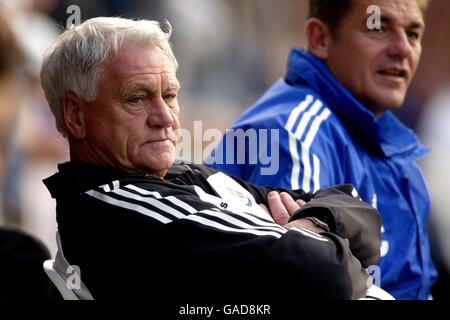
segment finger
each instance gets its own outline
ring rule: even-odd
[[[268,207],[263,204],[259,204],[260,207],[268,213],[270,214],[270,212],[268,208],[266,208]]]
[[[268,203],[271,215],[275,222],[281,225],[285,225],[288,221],[290,216],[288,212],[282,202],[279,193],[275,191],[273,191],[268,194]]]
[[[301,207],[303,207],[306,203],[306,202],[300,199],[296,200],[296,203]]]
[[[294,199],[293,199],[291,195],[285,192],[282,192],[280,195],[281,200],[289,215],[291,215],[300,208],[299,203],[298,205]]]

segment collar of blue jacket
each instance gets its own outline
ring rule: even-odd
[[[402,162],[408,162],[415,161],[430,151],[420,143],[418,137],[389,111],[385,112],[378,118],[361,103],[346,89],[339,83],[323,61],[308,53],[304,49],[294,48],[291,52],[288,63],[288,69],[285,78],[286,82],[293,86],[300,85],[309,87],[323,98],[328,106],[337,116],[358,140],[375,153],[381,156],[397,159]]]

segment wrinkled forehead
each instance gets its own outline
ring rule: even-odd
[[[162,81],[167,82],[172,86],[179,86],[176,74],[176,68],[163,51],[158,46],[149,47],[145,47],[134,45],[128,45],[120,48],[116,55],[108,58],[102,65],[102,76],[106,80],[121,80],[133,77],[139,78],[140,76],[157,75]]]

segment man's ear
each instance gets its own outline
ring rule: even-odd
[[[68,130],[70,134],[76,139],[84,139],[86,132],[85,119],[86,105],[86,101],[82,100],[72,93],[65,93],[62,100],[63,106],[63,111],[65,123]]]
[[[307,48],[308,52],[312,54],[318,58],[322,60],[326,60],[328,58],[332,37],[331,31],[327,25],[319,19],[315,18],[309,18],[306,24]]]

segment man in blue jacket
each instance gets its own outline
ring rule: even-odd
[[[436,277],[436,272],[430,257],[427,229],[430,201],[425,181],[415,162],[427,152],[410,129],[406,128],[389,110],[398,108],[403,104],[406,93],[417,68],[421,54],[421,41],[424,31],[424,13],[428,1],[414,0],[310,0],[310,14],[306,25],[307,49],[292,49],[285,78],[276,82],[258,101],[239,118],[206,161],[209,165],[255,183],[311,191],[337,184],[352,183],[363,199],[379,209],[383,219],[380,270],[382,287],[399,299],[428,299],[430,288]],[[267,159],[271,160],[269,169]],[[262,160],[264,154],[269,156]]]

